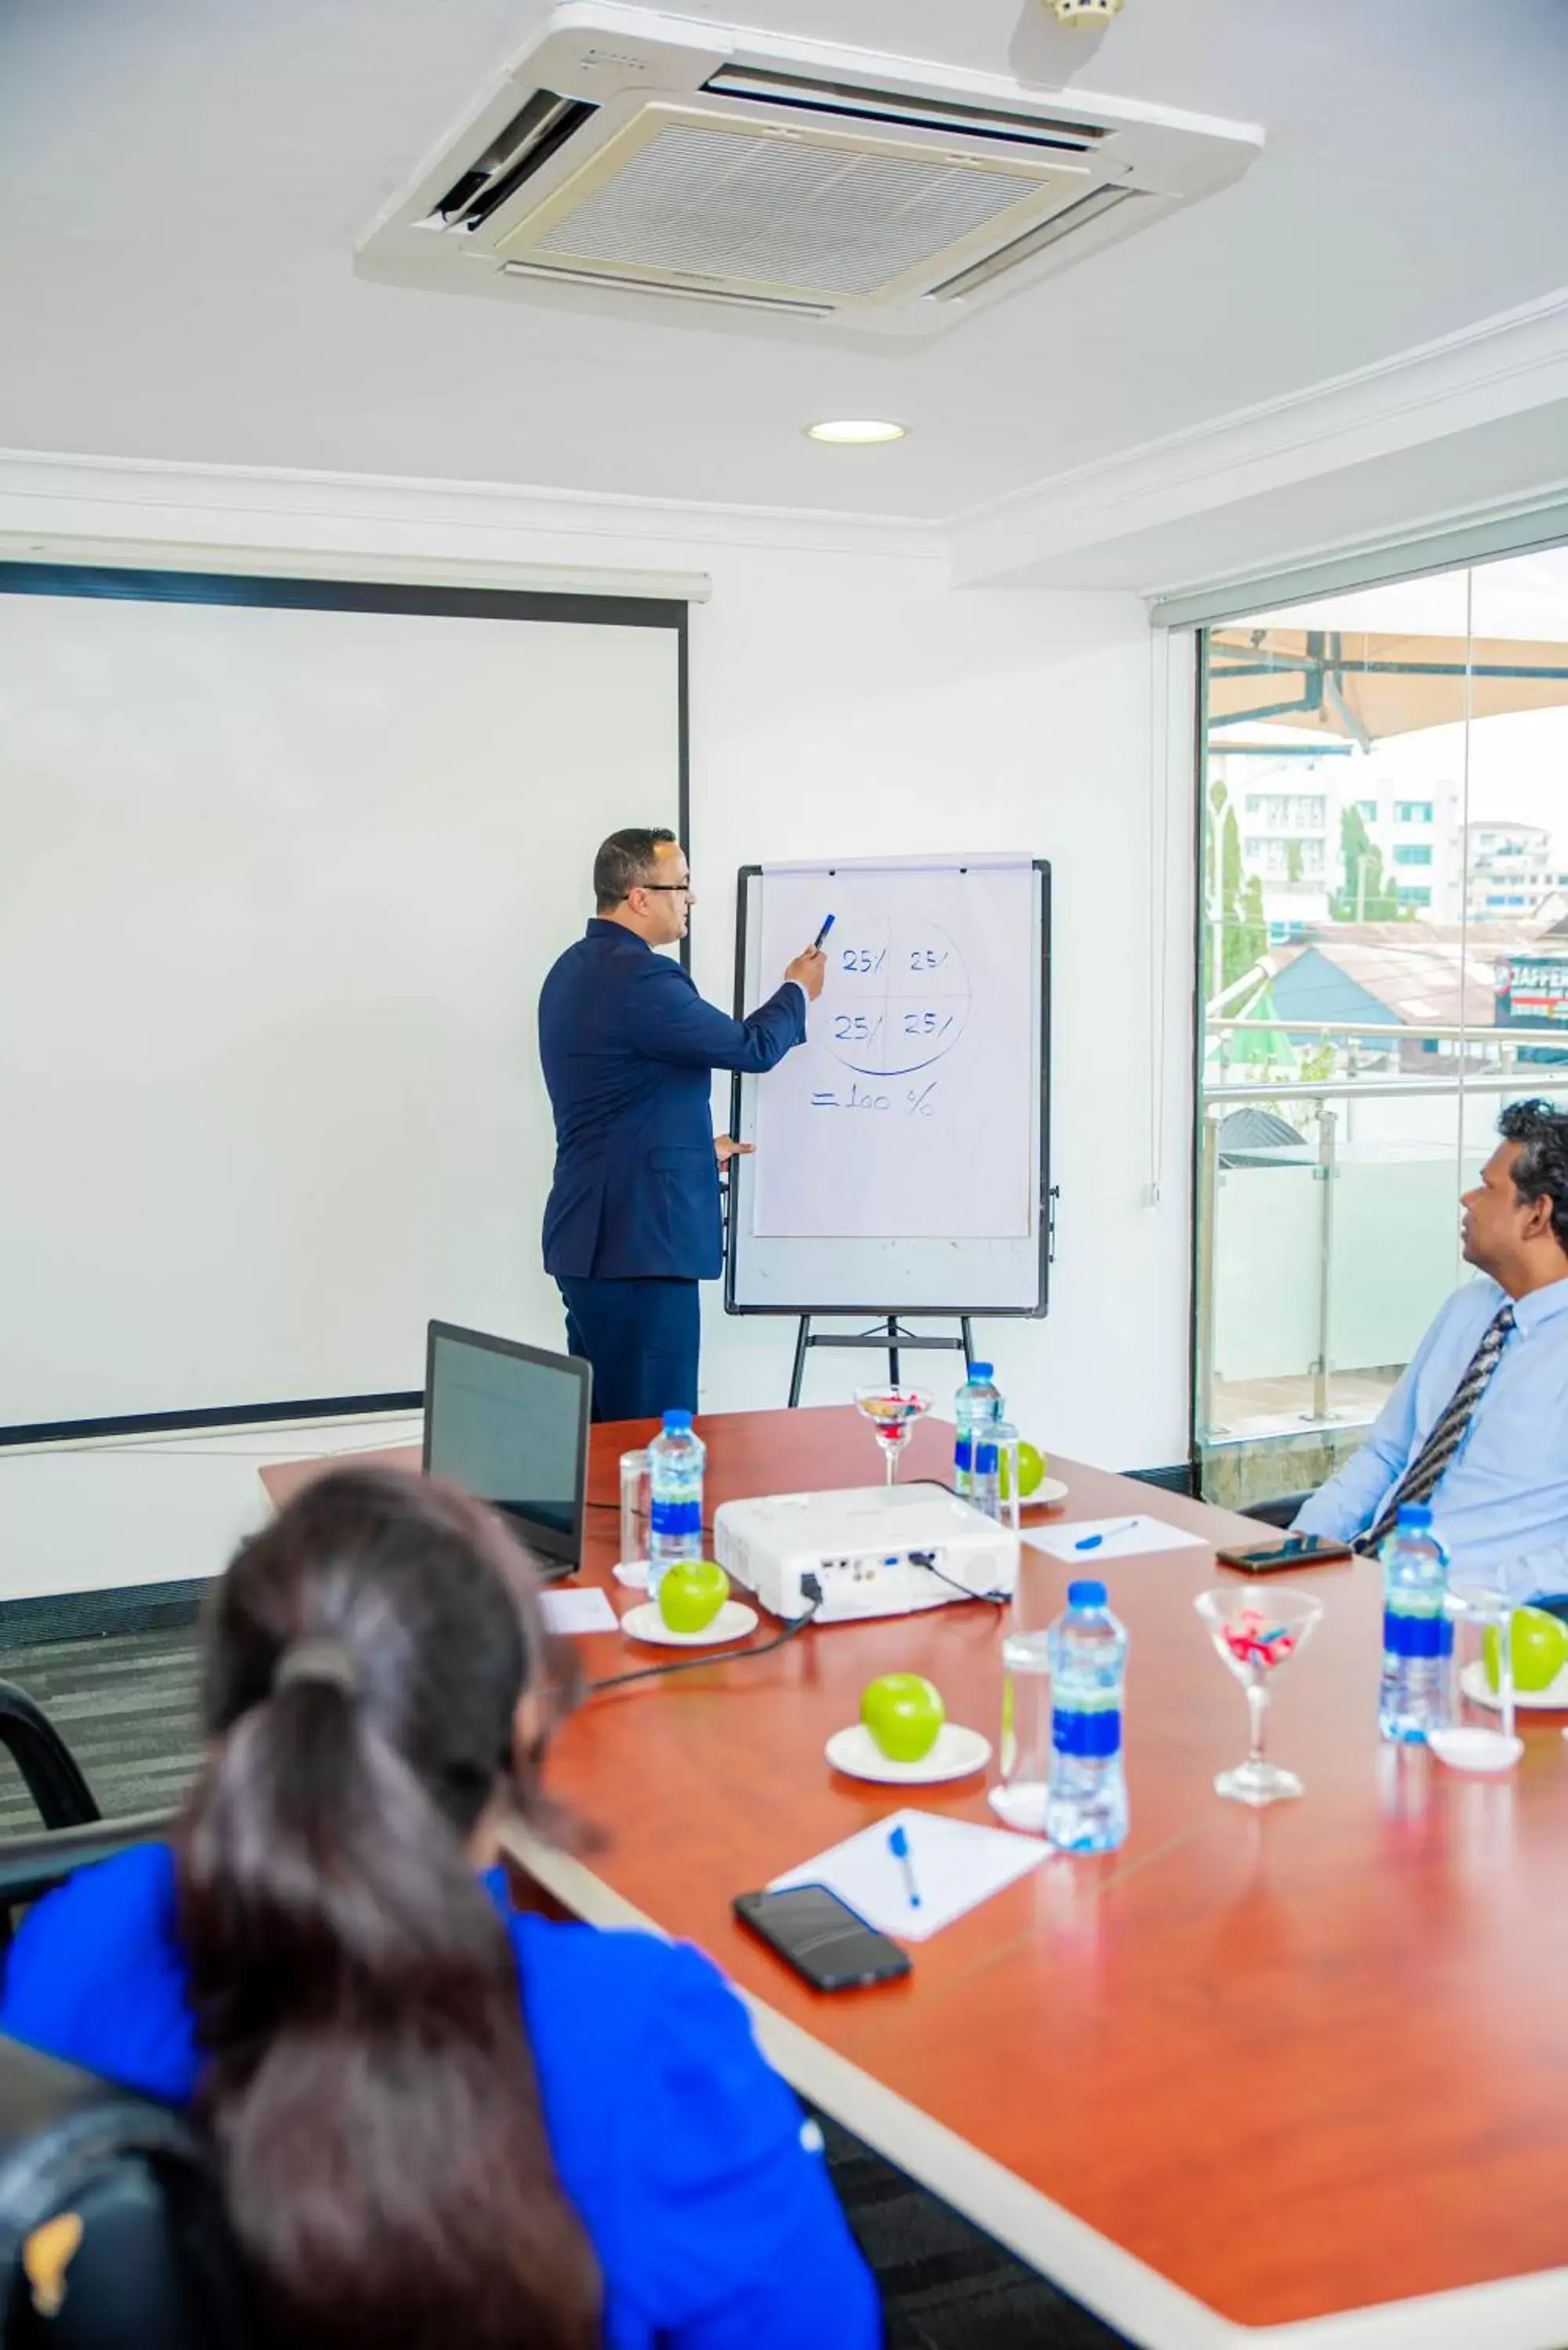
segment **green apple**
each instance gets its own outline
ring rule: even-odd
[[[722,1567],[711,1561],[683,1561],[668,1567],[659,1580],[656,1596],[660,1617],[670,1630],[680,1633],[697,1633],[706,1628],[716,1617],[729,1596],[729,1580]]]
[[[1032,1443],[1022,1440],[1018,1446],[1019,1486],[1021,1500],[1026,1500],[1035,1493],[1045,1478],[1048,1465],[1046,1457]],[[1001,1498],[1005,1501],[1011,1499],[1011,1454],[1003,1451],[1000,1464],[1000,1483]]]
[[[1514,1686],[1522,1692],[1538,1693],[1547,1689],[1568,1660],[1568,1627],[1552,1613],[1523,1606],[1512,1612],[1511,1629],[1511,1654]],[[1489,1685],[1495,1692],[1500,1685],[1500,1636],[1495,1625],[1487,1628],[1482,1646]]]
[[[897,1672],[881,1676],[867,1685],[861,1698],[860,1718],[881,1753],[891,1762],[914,1762],[924,1759],[934,1745],[946,1718],[941,1694],[929,1680],[918,1674]]]

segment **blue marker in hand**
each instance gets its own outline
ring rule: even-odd
[[[835,924],[836,917],[833,913],[829,913],[819,931],[814,942],[813,951],[820,952],[826,940]]]
[[[890,1830],[888,1836],[888,1849],[893,1857],[899,1862],[905,1877],[909,1903],[911,1908],[920,1907],[920,1897],[915,1877],[909,1844],[905,1828],[900,1825]]]

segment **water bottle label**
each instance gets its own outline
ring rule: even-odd
[[[1384,1652],[1403,1659],[1431,1659],[1449,1657],[1453,1648],[1453,1623],[1443,1611],[1419,1615],[1386,1607],[1384,1614]]]
[[[982,1477],[997,1474],[999,1463],[999,1451],[996,1444],[982,1440],[975,1449],[975,1461],[976,1473]]]
[[[955,1470],[961,1477],[966,1477],[971,1473],[973,1451],[972,1440],[968,1432],[961,1432],[957,1438],[954,1450],[954,1461]]]
[[[671,1538],[701,1534],[701,1506],[700,1499],[654,1497],[650,1508],[650,1525],[652,1534],[658,1537]]]
[[[1056,1752],[1080,1759],[1109,1759],[1119,1752],[1121,1745],[1121,1711],[1116,1707],[1093,1710],[1053,1710],[1052,1723],[1053,1746]]]

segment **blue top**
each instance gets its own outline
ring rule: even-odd
[[[1433,1526],[1449,1553],[1455,1587],[1501,1586],[1516,1602],[1568,1592],[1568,1278],[1541,1288],[1514,1302],[1515,1323],[1458,1451],[1430,1495]],[[1376,1422],[1366,1445],[1303,1507],[1295,1523],[1298,1529],[1347,1540],[1366,1532],[1449,1404],[1488,1326],[1507,1299],[1500,1284],[1484,1276],[1460,1288],[1443,1306]]]
[[[805,1035],[805,991],[788,981],[743,1023],[706,1003],[683,969],[619,923],[597,919],[551,968],[541,993],[538,1019],[541,1061],[555,1118],[557,1158],[544,1223],[544,1270],[564,1277],[713,1279],[722,1268],[722,1209],[711,1109],[711,1073],[717,1069],[757,1075],[774,1067]]]
[[[607,2350],[877,2350],[881,2332],[876,2289],[849,2234],[822,2160],[819,2134],[757,2051],[743,2008],[710,1962],[692,1948],[512,1912],[499,1869],[483,1880],[504,1915],[514,1950],[548,2137],[561,2181],[591,2239],[604,2279]],[[0,2030],[54,2055],[174,2104],[191,2099],[199,2071],[175,1920],[173,1856],[167,1846],[139,1846],[78,1875],[28,1914],[7,1960]]]

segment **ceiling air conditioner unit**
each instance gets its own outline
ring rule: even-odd
[[[1029,89],[1006,78],[605,4],[558,6],[491,93],[369,231],[357,256],[361,276],[441,290],[526,296],[546,286],[602,305],[633,296],[679,296],[700,305],[906,335],[938,330],[1002,294],[1071,263],[1237,178],[1262,144],[1256,128],[1126,101]]]

